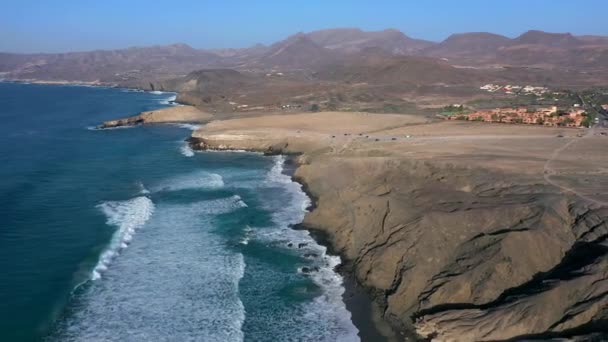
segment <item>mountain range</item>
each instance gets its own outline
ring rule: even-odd
[[[577,36],[567,33],[550,33],[534,30],[526,32],[513,39],[493,33],[481,32],[455,34],[438,43],[412,38],[395,29],[368,32],[355,28],[339,28],[296,34],[269,46],[259,44],[250,48],[228,49],[195,49],[185,44],[82,52],[26,54],[0,53],[0,77],[15,79],[30,79],[80,81],[95,81],[120,84],[147,79],[167,79],[182,76],[194,70],[209,68],[229,68],[247,72],[286,71],[314,71],[349,60],[374,48],[390,56],[414,56],[432,58],[458,67],[481,68],[508,66],[571,69],[591,72],[608,70],[608,36]]]

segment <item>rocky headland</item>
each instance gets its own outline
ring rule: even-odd
[[[98,128],[114,128],[124,126],[130,126],[142,124],[161,123],[202,123],[210,121],[213,117],[211,114],[201,111],[195,107],[191,106],[174,106],[151,111],[143,112],[137,115],[130,117],[107,121],[98,126]]]
[[[414,330],[421,336],[438,341],[485,341],[564,338],[588,338],[604,334],[608,325],[608,209],[605,205],[608,181],[608,158],[604,153],[608,140],[596,132],[582,137],[580,130],[454,122],[432,122],[419,116],[354,113],[309,113],[283,116],[266,116],[210,122],[192,134],[190,144],[196,149],[242,150],[296,154],[299,166],[293,177],[303,184],[317,204],[302,223],[307,228],[323,232],[360,284],[367,288],[381,309],[382,317],[400,330]]]

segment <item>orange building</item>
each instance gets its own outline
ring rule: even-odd
[[[499,108],[473,112],[467,115],[463,114],[448,115],[447,119],[452,120],[462,120],[503,123],[526,124],[533,124],[551,126],[580,127],[585,119],[584,110],[579,108],[573,108],[566,112],[560,112],[555,105],[550,107],[531,109],[525,107],[513,108]]]

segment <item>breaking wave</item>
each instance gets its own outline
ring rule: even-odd
[[[220,188],[224,186],[224,182],[222,176],[218,174],[205,172],[206,171],[198,171],[188,174],[180,175],[162,182],[151,188],[151,192],[176,191],[194,189],[209,189]]]
[[[226,248],[224,240],[213,232],[213,218],[219,214],[228,213],[245,205],[239,196],[181,204],[158,202],[153,215],[147,222],[145,231],[140,233],[122,257],[116,260],[100,281],[93,282],[87,290],[76,297],[72,306],[72,314],[60,322],[51,341],[214,341],[241,342],[244,338],[242,327],[245,317],[245,309],[239,297],[239,282],[245,272],[245,261],[242,254]],[[114,213],[124,204],[116,204],[111,211],[112,222],[123,222],[126,215]]]
[[[175,101],[177,96],[175,95],[173,95],[169,97],[160,101],[161,104],[170,105],[170,104],[174,104],[174,100]]]
[[[180,150],[181,154],[187,157],[192,157],[194,156],[194,152],[190,146],[188,142],[183,142],[181,146],[180,145]]]
[[[321,293],[312,300],[304,303],[293,315],[300,315],[296,324],[287,330],[276,327],[274,332],[276,340],[288,340],[296,335],[299,340],[332,341],[359,341],[358,330],[352,322],[350,313],[347,309],[342,297],[344,292],[343,279],[334,269],[342,262],[339,256],[329,255],[326,247],[319,245],[310,235],[308,231],[293,229],[293,225],[298,224],[302,221],[311,203],[309,198],[303,191],[301,185],[292,181],[291,177],[283,173],[286,158],[282,156],[275,156],[273,165],[266,175],[264,187],[272,188],[278,187],[284,190],[287,196],[275,196],[267,200],[265,204],[272,213],[273,229],[257,229],[253,237],[247,231],[240,243],[245,246],[253,238],[267,245],[272,245],[282,248],[287,248],[301,256],[307,262],[299,266],[295,271],[308,277],[321,289]],[[314,326],[314,329],[308,329],[307,326]]]
[[[194,131],[200,128],[201,126],[201,125],[185,123],[179,123],[174,125],[181,128],[188,129]]]
[[[115,257],[119,254],[121,250],[126,248],[132,239],[137,229],[141,228],[152,215],[154,208],[153,202],[145,196],[141,196],[125,201],[111,201],[102,203],[98,206],[106,216],[108,225],[116,226],[117,229],[112,238],[109,245],[101,255],[97,264],[91,274],[91,279],[94,280],[101,278],[101,274],[106,271],[109,265]]]

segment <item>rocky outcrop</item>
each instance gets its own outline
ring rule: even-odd
[[[185,122],[194,123],[201,123],[209,121],[213,117],[211,114],[203,112],[191,106],[174,106],[153,111],[143,112],[138,115],[121,119],[106,121],[97,128],[104,129],[125,126],[131,126],[140,124],[157,123],[181,123]]]

